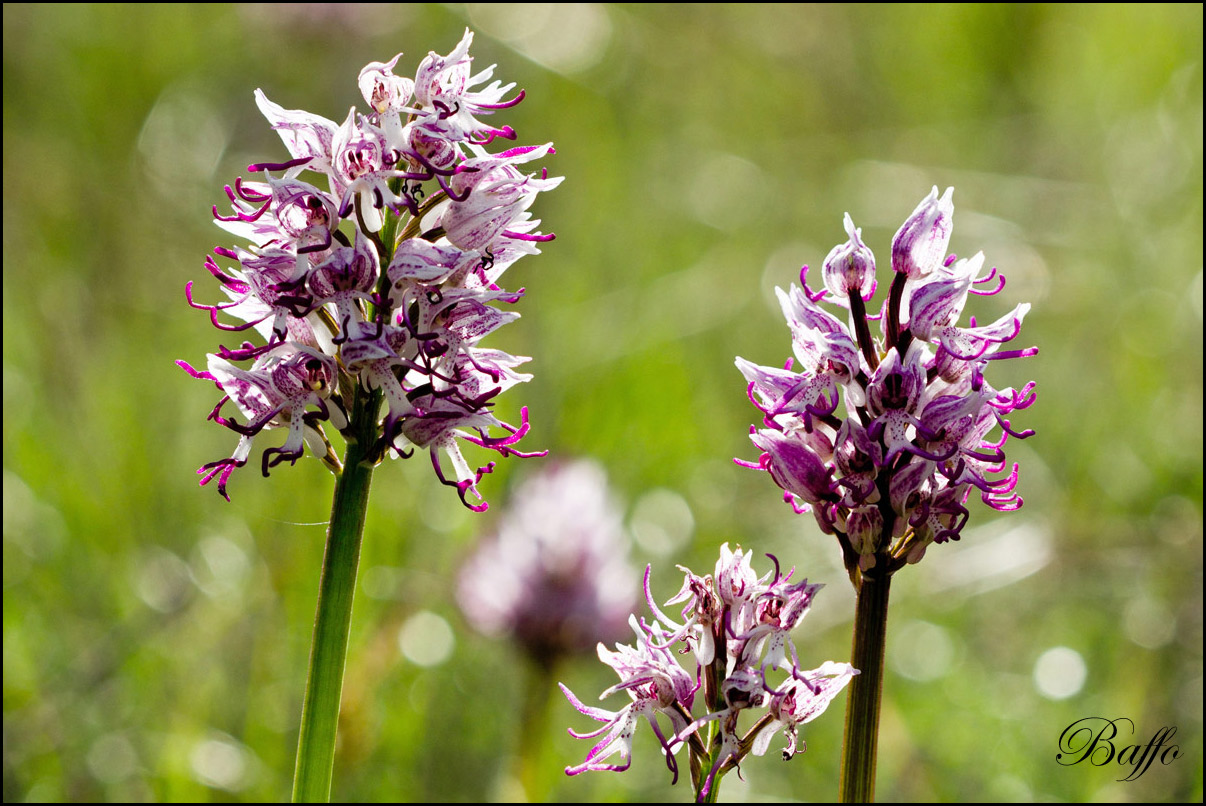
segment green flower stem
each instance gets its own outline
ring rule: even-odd
[[[343,469],[336,482],[319,592],[301,724],[292,798],[294,802],[325,802],[329,801],[339,711],[360,550],[374,464],[369,455],[374,446],[380,395],[357,388]]]
[[[720,780],[721,775],[717,774],[713,780],[711,787],[701,802],[697,796],[697,802],[709,803],[718,803]],[[707,777],[717,762],[715,757],[719,755],[720,750],[718,746],[715,750],[714,755],[710,758],[701,780],[701,784]]]
[[[550,658],[533,658],[527,664],[528,672],[519,729],[515,743],[519,747],[518,778],[528,802],[533,803],[548,802],[549,772],[558,769],[556,764],[547,764],[547,747],[548,721],[553,692],[557,692],[555,684],[555,660]]]
[[[863,576],[858,590],[851,664],[861,671],[850,682],[847,704],[840,787],[840,801],[844,803],[865,803],[874,801],[874,793],[878,732],[884,665],[886,629],[891,575],[875,573],[880,569],[874,568]]]

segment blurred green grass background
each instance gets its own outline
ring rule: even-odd
[[[4,76],[4,800],[9,801],[278,800],[288,798],[331,480],[318,463],[234,475],[231,505],[196,484],[195,467],[231,452],[234,436],[204,421],[215,394],[172,365],[216,349],[219,334],[183,300],[188,279],[208,290],[203,257],[226,237],[210,223],[209,208],[250,161],[284,158],[283,147],[256,110],[251,92],[337,120],[361,100],[355,84],[360,66],[405,51],[399,74],[475,29],[474,59],[529,91],[507,118],[523,143],[555,142],[549,170],[568,179],[535,208],[558,239],[508,274],[509,287],[527,286],[520,319],[489,345],[532,356],[535,379],[499,402],[504,420],[531,407],[531,446],[602,461],[627,509],[637,563],[653,562],[656,595],[676,592],[675,562],[710,572],[722,541],[772,554],[827,587],[796,639],[805,666],[847,657],[853,599],[832,541],[785,506],[770,479],[731,463],[756,454],[746,435],[754,416],[733,356],[773,365],[791,352],[772,292],[845,238],[840,217],[848,210],[883,263],[892,234],[932,185],[956,187],[953,252],[985,254],[1010,280],[1003,295],[971,303],[981,320],[1032,301],[1021,342],[1040,345],[1040,356],[992,369],[995,386],[1038,381],[1039,403],[1016,419],[1039,436],[1011,446],[1027,506],[1003,518],[977,504],[961,543],[937,548],[894,584],[878,787],[880,800],[1202,800],[1202,9],[1200,5],[605,6],[4,5]],[[535,795],[552,800],[690,800],[689,783],[673,788],[652,736],[641,730],[631,771],[564,777],[590,746],[564,734],[586,723],[555,691],[546,728],[521,736],[517,719],[531,675],[515,647],[476,636],[462,622],[450,592],[457,567],[535,461],[508,460],[481,485],[495,511],[475,517],[416,460],[381,467],[373,486],[349,656],[333,800],[454,801],[515,798],[518,755],[539,752],[547,771]],[[773,751],[724,781],[727,800],[831,800],[836,793],[844,701],[802,731],[810,750],[787,765]],[[1120,784],[1127,770],[1056,764],[1057,738],[1070,722],[1089,715],[1133,719],[1138,743],[1175,724],[1182,757]],[[615,679],[591,656],[561,667],[559,676],[588,702]]]

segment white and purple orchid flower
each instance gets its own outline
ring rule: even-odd
[[[752,555],[723,545],[713,574],[701,577],[680,566],[685,576],[682,588],[666,605],[682,604],[681,623],[666,615],[655,601],[650,586],[651,568],[646,568],[644,589],[654,622],[630,618],[638,640],[635,646],[617,645],[615,653],[598,645],[599,658],[616,672],[621,682],[605,691],[600,698],[625,690],[632,701],[617,712],[585,705],[564,685],[560,687],[571,704],[582,714],[604,724],[597,731],[570,734],[578,738],[600,738],[581,763],[565,768],[568,775],[600,770],[621,771],[630,767],[633,736],[642,717],[651,725],[676,782],[678,775],[677,753],[685,744],[689,749],[691,774],[697,800],[704,802],[725,773],[737,768],[748,754],[763,755],[776,731],[786,735],[785,760],[804,750],[797,738],[798,726],[817,717],[858,671],[849,664],[829,661],[812,670],[802,670],[791,632],[801,623],[821,585],[793,579],[794,568],[782,575],[776,559],[774,570],[759,578],[751,567]],[[699,729],[711,723],[718,725],[707,741]],[[693,658],[695,670],[681,666],[679,658]],[[739,725],[747,713],[753,718],[744,730]],[[704,713],[697,715],[695,705],[702,700]],[[619,763],[608,760],[618,754]]]
[[[492,412],[494,397],[531,376],[514,370],[527,359],[480,346],[485,336],[519,316],[494,306],[516,304],[523,294],[498,287],[502,272],[554,235],[541,233],[528,210],[539,193],[556,187],[562,178],[522,173],[524,165],[554,153],[551,144],[515,147],[492,156],[484,148],[495,139],[515,140],[514,129],[478,120],[518,104],[524,93],[490,79],[493,67],[472,75],[469,30],[449,56],[427,55],[413,79],[394,75],[400,56],[366,65],[357,79],[369,111],[350,111],[342,124],[302,110],[285,110],[256,89],[256,103],[289,152],[288,161],[248,166],[256,181],[237,180],[225,189],[232,209],[213,214],[225,232],[251,243],[216,249],[205,265],[229,299],[212,305],[198,302],[188,284],[188,304],[207,312],[216,328],[229,332],[258,331],[266,343],[221,347],[202,370],[177,362],[195,377],[214,382],[227,400],[234,400],[246,423],[221,415],[222,402],[209,417],[240,435],[234,455],[202,466],[202,485],[216,479],[223,497],[232,471],[248,462],[254,438],[266,429],[289,428],[284,446],[264,449],[262,470],[302,457],[304,445],[335,470],[339,464],[323,430],[323,420],[342,431],[349,421],[350,394],[358,387],[379,391],[386,405],[378,425],[377,456],[406,456],[416,447],[429,451],[437,477],[475,511],[487,508],[475,485],[494,465],[474,466],[461,452],[464,441],[509,456],[531,456],[515,447],[528,430],[526,408],[517,427],[501,421]],[[305,171],[324,177],[317,186],[298,178]]]
[[[799,370],[760,366],[739,357],[735,363],[746,379],[748,397],[763,415],[762,427],[751,427],[751,439],[762,452],[758,461],[737,463],[769,472],[797,513],[812,512],[823,532],[837,535],[851,575],[885,562],[888,574],[922,557],[928,544],[957,540],[969,514],[964,504],[973,491],[994,510],[1013,510],[1023,505],[1017,492],[1018,466],[1008,466],[1003,448],[1009,437],[1024,439],[1034,431],[1014,429],[1007,415],[1029,407],[1036,399],[1033,382],[1019,389],[994,390],[984,378],[991,361],[1036,355],[1038,348],[1002,349],[1017,336],[1030,305],[1023,304],[989,325],[957,325],[969,294],[993,295],[1005,286],[996,268],[984,275],[982,252],[962,261],[946,254],[952,230],[952,188],[939,197],[936,186],[897,232],[892,245],[893,283],[878,318],[867,315],[866,304],[875,293],[875,259],[848,215],[843,220],[849,239],[829,252],[822,270],[822,288],[814,292],[806,282],[807,265],[801,271],[801,286],[777,292],[791,333]],[[822,308],[823,302],[845,310],[848,324]],[[881,339],[872,338],[869,319],[880,319]]]

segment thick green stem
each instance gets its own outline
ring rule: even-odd
[[[878,731],[883,677],[890,580],[889,574],[878,575],[875,568],[862,578],[857,600],[851,664],[861,672],[850,683],[847,704],[840,787],[840,801],[844,803],[868,803],[874,800]]]
[[[293,791],[293,802],[325,802],[329,800],[339,712],[358,564],[373,467],[370,455],[374,443],[379,395],[357,389],[349,436],[343,470],[336,483],[320,585],[300,732]]]

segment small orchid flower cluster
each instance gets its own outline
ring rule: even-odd
[[[561,657],[590,650],[599,640],[620,637],[636,601],[635,573],[627,557],[629,541],[622,525],[622,512],[610,498],[605,470],[594,461],[582,460],[550,464],[520,485],[498,523],[497,532],[484,540],[460,571],[456,598],[469,623],[485,635],[509,635],[537,664],[551,669]]]
[[[283,445],[262,451],[262,474],[283,461],[296,462],[307,448],[336,472],[340,465],[321,424],[347,430],[357,386],[373,396],[368,412],[377,433],[376,457],[409,455],[414,448],[428,449],[437,477],[475,511],[487,508],[475,486],[494,463],[473,469],[461,453],[458,439],[508,455],[529,456],[513,447],[528,431],[526,407],[517,426],[500,421],[490,410],[495,396],[532,376],[515,371],[527,359],[479,346],[483,337],[519,316],[493,304],[515,304],[523,294],[496,285],[505,269],[554,235],[541,233],[528,210],[538,193],[556,187],[562,178],[522,173],[524,165],[553,153],[551,144],[515,147],[492,155],[484,148],[496,139],[515,140],[515,130],[485,120],[523,100],[523,91],[508,97],[515,85],[491,81],[493,66],[472,75],[469,31],[447,57],[431,52],[419,65],[413,79],[393,74],[399,58],[367,64],[358,77],[368,114],[351,110],[342,125],[302,110],[285,110],[256,90],[257,104],[292,156],[287,162],[250,165],[263,181],[238,181],[225,189],[232,207],[228,215],[213,209],[217,225],[251,245],[216,248],[205,265],[229,299],[216,305],[197,302],[188,284],[188,304],[205,311],[220,331],[239,332],[254,328],[267,342],[219,348],[202,372],[178,361],[192,376],[214,382],[224,396],[208,417],[240,435],[234,455],[201,466],[202,486],[216,479],[223,497],[231,473],[248,462],[256,434],[269,429],[288,429]],[[298,178],[304,170],[325,177],[325,189]],[[232,400],[247,421],[242,424],[221,411]],[[447,477],[438,452],[452,461],[453,479]],[[382,398],[388,407],[380,423],[376,415]],[[218,260],[237,262],[237,268],[223,268]]]
[[[581,764],[566,768],[568,776],[594,770],[622,771],[630,767],[633,736],[640,718],[647,719],[663,749],[668,767],[677,783],[678,767],[675,755],[685,743],[690,749],[690,766],[695,795],[702,803],[726,772],[737,768],[747,754],[764,755],[776,733],[786,736],[785,761],[807,748],[797,737],[798,726],[819,716],[858,671],[848,664],[829,661],[812,670],[802,670],[790,634],[806,614],[821,585],[792,580],[794,569],[782,575],[776,559],[774,571],[758,578],[751,567],[752,556],[723,545],[714,575],[698,576],[686,569],[682,588],[666,605],[683,603],[680,623],[666,616],[656,604],[650,590],[651,569],[646,569],[644,586],[647,602],[656,619],[651,624],[633,615],[629,622],[637,637],[635,646],[617,645],[614,653],[598,645],[599,658],[618,673],[620,682],[603,692],[602,698],[624,690],[632,701],[617,712],[586,706],[563,684],[562,691],[578,712],[605,724],[597,730],[582,734],[570,731],[575,738],[600,738]],[[678,654],[690,654],[696,663],[693,673],[681,666],[672,647],[682,644]],[[737,724],[745,713],[758,716],[743,734]],[[706,713],[698,718],[693,714],[698,693]],[[664,732],[657,717],[665,716],[671,730]],[[606,761],[618,753],[621,764]],[[706,725],[709,737],[700,736]]]
[[[769,473],[797,513],[812,511],[822,531],[838,537],[851,578],[874,567],[887,574],[921,559],[929,545],[958,539],[970,513],[964,503],[974,490],[988,506],[1002,511],[1020,508],[1017,463],[1009,468],[1004,450],[1008,437],[1026,438],[1035,432],[1013,428],[1007,415],[1029,407],[1036,399],[1033,381],[1019,389],[995,389],[984,379],[989,362],[1035,355],[1038,348],[1002,349],[1017,336],[1030,304],[1022,304],[990,325],[957,325],[969,294],[997,294],[1005,281],[995,268],[983,274],[984,253],[960,260],[946,253],[952,229],[952,188],[939,197],[936,186],[898,231],[891,246],[892,285],[879,317],[867,315],[866,304],[876,292],[875,259],[847,213],[844,221],[849,240],[830,251],[822,270],[822,288],[814,291],[806,283],[807,265],[801,271],[801,288],[776,289],[801,369],[764,367],[737,357],[751,402],[762,412],[764,428],[751,428],[751,440],[763,452],[758,463],[737,462]],[[823,301],[845,310],[847,323],[820,306]],[[880,319],[880,339],[872,337],[869,320]],[[999,425],[1002,434],[994,439],[988,435]],[[844,396],[845,417],[838,411]]]

